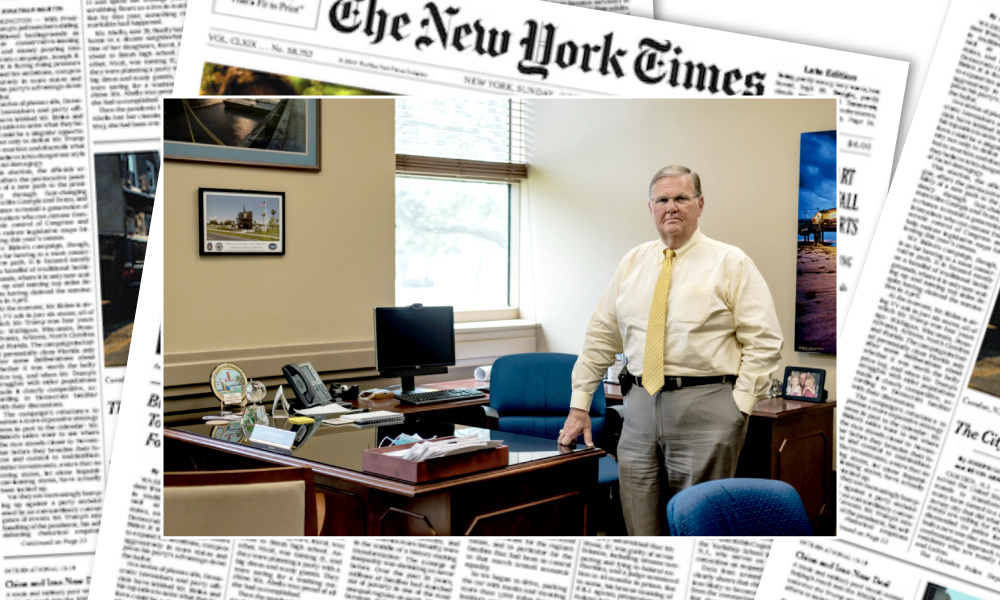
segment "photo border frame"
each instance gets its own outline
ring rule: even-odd
[[[794,400],[817,403],[821,403],[825,402],[824,394],[825,388],[826,370],[822,369],[794,366],[786,366],[782,380],[782,397],[785,399]],[[817,385],[817,397],[813,398],[804,396],[792,396],[787,394],[785,387],[789,376],[792,371],[797,372],[806,372],[814,375]]]
[[[177,142],[163,139],[163,160],[223,164],[237,166],[262,168],[278,168],[321,172],[321,105],[316,98],[279,98],[306,102],[309,121],[306,133],[308,151],[303,155],[288,152]],[[166,100],[186,100],[182,98],[165,98],[160,112],[165,111]]]

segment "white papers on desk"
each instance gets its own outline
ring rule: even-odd
[[[300,415],[309,416],[335,414],[339,414],[347,412],[349,409],[334,403],[328,403],[330,404],[319,405],[314,407],[303,409],[296,409],[295,412]]]
[[[489,382],[491,373],[492,365],[487,365],[485,366],[477,367],[474,372],[474,376],[476,380],[481,381]]]
[[[389,411],[374,411],[370,412],[344,414],[339,420],[345,420],[360,427],[367,427],[389,425],[400,425],[404,423],[405,419],[405,415],[401,413],[397,413]]]
[[[442,440],[418,442],[409,448],[386,453],[387,456],[394,456],[419,462],[429,459],[487,449],[496,448],[502,444],[502,440],[482,440],[475,438],[458,438]]]

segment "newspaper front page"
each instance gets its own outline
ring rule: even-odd
[[[0,519],[2,523],[3,588],[7,598],[49,597],[85,598],[100,521],[104,488],[143,267],[159,162],[158,95],[171,90],[182,26],[183,0],[153,0],[139,4],[110,1],[14,0],[0,5],[0,400]]]
[[[698,97],[835,95],[840,99],[838,141],[842,188],[838,204],[838,328],[846,315],[888,186],[906,74],[905,63],[813,47],[648,20],[639,20],[519,0],[503,3],[503,11],[488,3],[460,2],[415,4],[401,0],[310,0],[293,14],[274,7],[249,8],[239,0],[219,0],[190,6],[174,91],[178,96],[301,93],[302,81],[309,82],[305,93],[493,94],[512,95],[621,95],[637,97]]]
[[[841,340],[846,350],[841,364],[846,398],[840,398],[838,526],[842,542],[808,546],[803,542],[777,541],[775,553],[783,558],[768,562],[766,583],[758,598],[823,598],[844,582],[862,584],[848,572],[840,578],[837,565],[870,560],[869,574],[884,581],[871,597],[945,598],[934,590],[958,582],[971,598],[993,598],[981,590],[1000,588],[1000,347],[997,293],[1000,278],[1000,162],[997,158],[1000,141],[1000,1],[972,0],[951,6],[880,223],[872,255]]]

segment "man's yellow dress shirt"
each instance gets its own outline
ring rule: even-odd
[[[740,249],[705,237],[699,228],[681,248],[676,249],[666,319],[664,362],[664,377],[738,374],[733,393],[740,411],[749,414],[760,397],[765,394],[781,359],[782,336],[769,288],[753,262]],[[666,247],[661,240],[637,246],[623,258],[589,322],[583,348],[572,374],[572,407],[589,410],[593,394],[618,353],[624,352],[628,360],[628,371],[635,376],[641,375],[650,305]]]

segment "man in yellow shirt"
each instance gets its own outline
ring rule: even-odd
[[[649,210],[660,239],[636,247],[623,258],[589,322],[582,351],[573,370],[571,409],[558,441],[569,445],[582,433],[587,444],[592,444],[589,410],[593,394],[617,354],[624,351],[633,384],[626,398],[625,418],[618,448],[620,489],[625,521],[630,535],[658,535],[664,530],[665,506],[671,495],[698,482],[734,476],[753,405],[764,395],[781,359],[782,336],[770,291],[753,262],[738,248],[707,238],[697,227],[705,203],[698,174],[682,166],[667,166],[656,173],[650,185]]]

